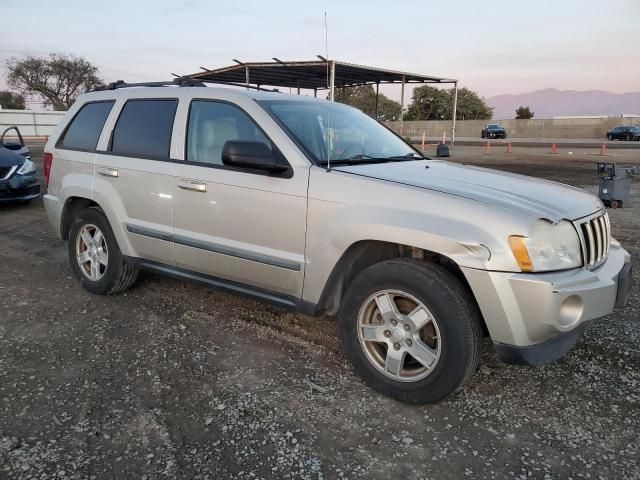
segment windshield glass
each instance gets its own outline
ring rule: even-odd
[[[496,124],[489,124],[487,127],[490,129],[501,129],[502,127],[500,125]]]
[[[393,133],[369,116],[354,108],[341,104],[321,101],[277,100],[258,101],[288,132],[316,163],[326,164],[328,159],[333,163],[347,162],[353,164],[384,160],[422,158],[422,156]]]

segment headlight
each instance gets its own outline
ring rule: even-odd
[[[536,221],[530,237],[514,236],[509,236],[509,244],[516,260],[521,270],[526,272],[559,270],[580,267],[582,263],[580,240],[574,227],[569,221],[561,221],[557,225],[542,219]]]
[[[18,174],[23,175],[30,173],[35,171],[35,166],[33,162],[29,159],[25,159],[24,163],[23,164],[17,172]]]

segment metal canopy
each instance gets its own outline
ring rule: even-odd
[[[329,90],[329,100],[333,101],[335,97],[335,88],[341,88],[368,85],[376,85],[376,118],[378,114],[378,104],[379,84],[401,83],[401,133],[403,128],[405,84],[454,84],[454,102],[453,111],[456,112],[457,96],[457,79],[445,78],[359,65],[335,60],[330,60],[318,55],[319,60],[305,61],[285,61],[275,58],[273,62],[243,62],[233,59],[237,64],[212,70],[200,67],[203,71],[181,77],[184,78],[206,80],[224,83],[264,86],[295,88],[299,95],[301,89],[311,89],[317,97],[317,90]],[[452,123],[452,142],[455,141],[455,125],[456,121],[454,112]]]
[[[319,90],[324,89],[330,89],[331,71],[335,67],[334,87],[346,87],[382,83],[449,83],[456,83],[457,80],[365,66],[332,60],[319,60],[317,61],[284,61],[239,63],[231,66],[195,73],[187,77],[194,78],[218,80],[239,83],[246,83],[248,69],[250,84]]]

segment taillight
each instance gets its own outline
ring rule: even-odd
[[[43,166],[44,174],[45,186],[48,186],[50,173],[52,165],[53,160],[53,156],[52,153],[46,152],[44,152],[43,157]]]

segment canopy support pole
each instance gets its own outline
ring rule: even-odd
[[[375,117],[377,121],[379,118],[379,82],[376,82],[376,91],[375,110]]]
[[[401,94],[401,102],[400,123],[400,129],[401,135],[403,135],[404,113],[404,103],[405,87],[405,83],[406,79],[404,74],[402,77]]]
[[[330,101],[335,101],[335,95],[334,97],[335,91],[335,62],[331,60],[330,71]]]
[[[452,125],[451,140],[451,144],[455,144],[456,119],[457,113],[457,103],[458,91],[457,82],[454,82],[454,95],[453,106]]]
[[[249,89],[250,81],[249,67],[245,67],[245,81],[247,91]]]

